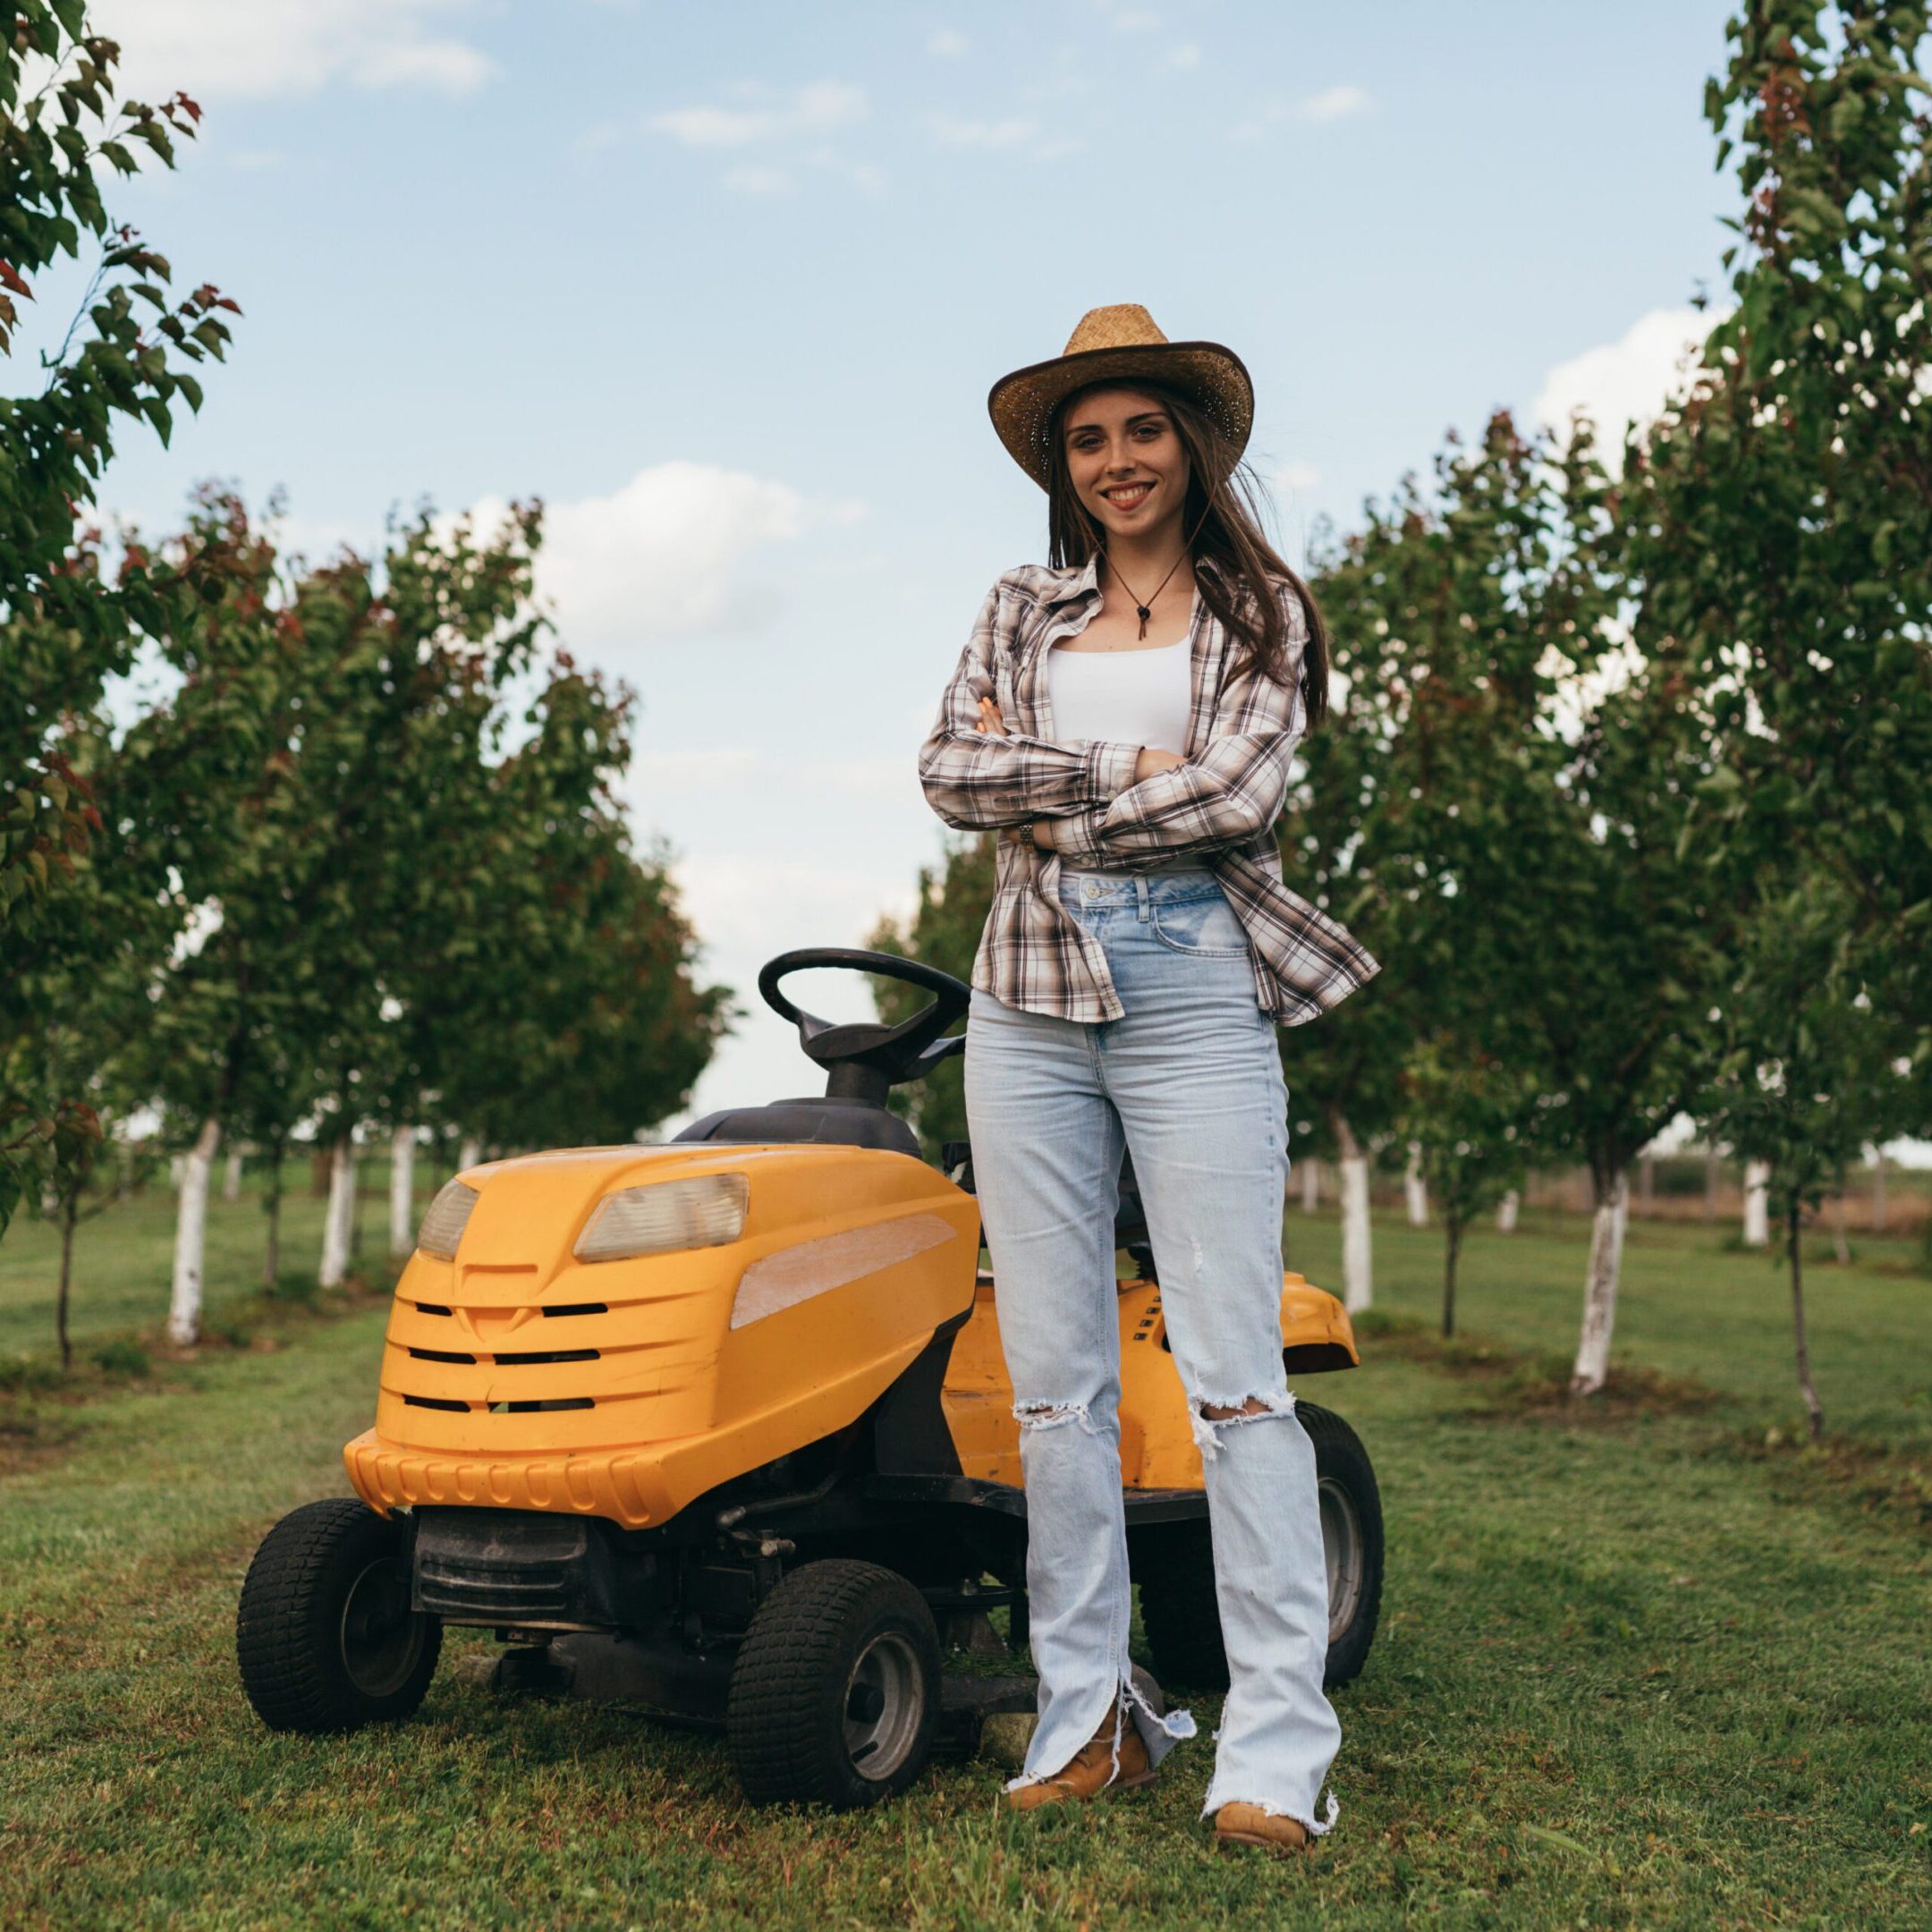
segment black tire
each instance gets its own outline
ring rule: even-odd
[[[837,1559],[809,1563],[787,1575],[759,1606],[736,1658],[727,1699],[726,1738],[731,1760],[747,1798],[755,1804],[818,1803],[840,1811],[865,1808],[895,1796],[915,1781],[929,1755],[940,1704],[940,1651],[930,1608],[911,1583],[896,1572],[869,1563]]]
[[[1369,1458],[1352,1428],[1335,1412],[1299,1401],[1295,1411],[1315,1447],[1329,1582],[1331,1621],[1324,1680],[1330,1688],[1351,1682],[1364,1667],[1377,1629],[1384,1570],[1384,1532],[1378,1490]],[[1229,1677],[1216,1595],[1209,1523],[1204,1520],[1164,1529],[1157,1543],[1148,1539],[1139,1572],[1141,1617],[1157,1674],[1163,1682],[1200,1690],[1225,1690]]]
[[[419,1707],[437,1665],[442,1632],[439,1619],[411,1610],[411,1579],[402,1526],[352,1498],[330,1498],[302,1505],[278,1522],[258,1549],[242,1587],[236,1623],[236,1649],[243,1689],[256,1712],[271,1729],[316,1735],[346,1732],[370,1723],[406,1718]]]

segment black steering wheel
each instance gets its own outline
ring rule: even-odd
[[[767,962],[758,975],[758,993],[776,1013],[797,1025],[801,1048],[815,1063],[834,1070],[826,1091],[882,1101],[891,1087],[926,1076],[946,1057],[965,1048],[965,1034],[939,1038],[970,1007],[970,987],[953,976],[920,962],[875,951],[816,946],[786,952]],[[907,1020],[892,1028],[877,1021],[835,1024],[799,1009],[780,989],[780,980],[795,970],[826,967],[847,968],[906,982],[932,991],[936,997]]]

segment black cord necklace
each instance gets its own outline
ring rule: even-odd
[[[1102,554],[1122,587],[1134,601],[1139,620],[1138,639],[1145,640],[1153,604],[1180,565],[1191,553],[1193,541],[1212,506],[1210,502],[1204,509],[1176,559],[1150,597],[1143,601],[1132,592],[1103,544]]]

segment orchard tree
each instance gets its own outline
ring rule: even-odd
[[[1858,977],[1857,927],[1844,890],[1816,876],[1764,892],[1739,948],[1739,981],[1725,1003],[1723,1057],[1698,1110],[1705,1131],[1756,1151],[1765,1164],[1770,1216],[1780,1231],[1791,1285],[1796,1374],[1812,1440],[1823,1435],[1823,1411],[1810,1371],[1801,1240],[1804,1218],[1843,1185],[1843,1175],[1870,1141],[1882,1142],[1911,1117],[1910,1025],[1883,1006]]]
[[[1533,1082],[1519,1070],[1444,1028],[1414,1046],[1404,1066],[1399,1132],[1417,1148],[1420,1171],[1443,1220],[1445,1239],[1441,1326],[1445,1337],[1455,1333],[1458,1269],[1462,1241],[1470,1224],[1522,1182],[1528,1131],[1538,1102]]]
[[[140,420],[166,440],[180,401],[198,410],[202,394],[188,365],[223,355],[235,304],[206,284],[178,302],[165,292],[171,265],[108,213],[101,190],[106,174],[133,174],[145,158],[173,165],[174,140],[192,135],[200,109],[180,93],[158,107],[114,99],[115,44],[89,31],[84,0],[19,0],[0,47],[0,355],[10,356],[38,285],[63,258],[95,257],[90,285],[35,393],[0,396],[0,966],[13,966],[14,944],[48,890],[68,880],[100,821],[86,774],[78,767],[69,732],[89,715],[108,678],[129,665],[139,629],[155,630],[192,597],[193,558],[180,570],[157,571],[136,547],[115,573],[106,570],[87,512],[124,424]],[[13,1082],[22,1038],[0,1038],[0,1231],[48,1150],[75,1149],[89,1131],[81,1102]]]
[[[1707,115],[1742,191],[1736,244],[1726,256],[1733,307],[1711,331],[1683,398],[1630,453],[1631,565],[1640,587],[1638,641],[1648,652],[1667,639],[1709,708],[1716,757],[1696,840],[1738,880],[1825,878],[1848,924],[1856,980],[1883,986],[1922,1042],[1932,1045],[1932,84],[1926,80],[1927,8],[1897,1],[1746,0],[1729,26],[1729,64],[1707,89]]]
[[[1580,422],[1564,447],[1523,436],[1499,413],[1472,448],[1452,443],[1437,464],[1435,500],[1407,521],[1395,623],[1402,631],[1387,869],[1416,880],[1395,944],[1410,945],[1420,1038],[1441,1013],[1466,1078],[1496,1064],[1535,1090],[1519,1137],[1483,1137],[1503,1171],[1580,1159],[1594,1181],[1593,1231],[1573,1388],[1587,1394],[1603,1384],[1614,1325],[1630,1163],[1696,1090],[1710,1010],[1722,979],[1723,911],[1702,860],[1682,849],[1695,788],[1709,773],[1709,750],[1677,663],[1666,649],[1648,660],[1628,649],[1618,500]]]

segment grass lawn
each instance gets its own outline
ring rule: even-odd
[[[1804,1417],[1794,1375],[1789,1273],[1781,1255],[1726,1249],[1727,1226],[1631,1220],[1625,1239],[1613,1359],[1708,1383],[1735,1397],[1754,1420],[1802,1430]],[[1855,1236],[1850,1267],[1829,1260],[1829,1241],[1807,1241],[1804,1273],[1811,1363],[1828,1427],[1912,1454],[1932,1456],[1932,1278],[1922,1270],[1917,1238]],[[1502,1235],[1487,1221],[1465,1236],[1458,1290],[1458,1330],[1534,1353],[1573,1358],[1580,1320],[1589,1228],[1580,1217],[1525,1216],[1516,1233]],[[1373,1234],[1377,1306],[1439,1326],[1444,1241],[1436,1230],[1414,1230],[1396,1216],[1378,1217]],[[1340,1222],[1332,1208],[1309,1217],[1292,1207],[1284,1221],[1287,1255],[1311,1280],[1340,1291]]]
[[[159,1328],[166,1316],[175,1227],[175,1196],[164,1177],[126,1201],[76,1229],[70,1324],[77,1355],[109,1336]],[[55,1310],[59,1266],[59,1230],[24,1206],[0,1242],[0,1359],[43,1356],[55,1350]],[[205,1267],[205,1315],[216,1325],[238,1312],[259,1290],[267,1230],[258,1180],[250,1174],[237,1202],[221,1199],[219,1163],[208,1208]],[[281,1275],[290,1284],[313,1283],[320,1256],[324,1200],[309,1191],[307,1162],[287,1164],[281,1223]],[[363,1262],[375,1273],[384,1268],[387,1231],[386,1164],[365,1160],[360,1190]],[[419,1210],[428,1203],[428,1191],[417,1188]]]
[[[1758,1448],[1767,1425],[1796,1421],[1782,1285],[1761,1259],[1721,1253],[1707,1233],[1640,1229],[1630,1249],[1618,1360],[1712,1385],[1716,1398],[1633,1376],[1631,1394],[1581,1421],[1472,1352],[1443,1358],[1407,1326],[1370,1340],[1365,1369],[1303,1386],[1354,1420],[1381,1473],[1391,1554],[1382,1631],[1363,1678],[1341,1694],[1340,1826],[1305,1865],[1213,1856],[1199,1825],[1214,1705],[1152,1788],[1062,1814],[1004,1818],[993,1766],[940,1766],[889,1810],[849,1818],[753,1812],[737,1798],[720,1746],[589,1706],[500,1699],[460,1680],[456,1659],[487,1644],[457,1638],[416,1722],[336,1741],[277,1738],[257,1724],[235,1682],[233,1604],[250,1551],[272,1520],[307,1497],[345,1491],[338,1445],[368,1420],[382,1310],[282,1321],[266,1352],[222,1349],[78,1406],[32,1405],[0,1495],[1,1927],[1922,1927],[1932,1922],[1932,1762],[1925,1750],[1931,1571],[1923,1518],[1892,1492],[1844,1481],[1827,1458]],[[1830,1423],[1902,1454],[1925,1446],[1932,1299],[1923,1280],[1863,1267],[1815,1271],[1817,1369]],[[1465,1326],[1534,1354],[1569,1346],[1581,1293],[1582,1232],[1479,1237],[1467,1258]],[[1384,1222],[1376,1230],[1384,1299],[1400,1315],[1432,1312],[1440,1242]],[[1289,1216],[1290,1254],[1315,1278],[1334,1278],[1335,1224]],[[0,1261],[0,1318],[22,1277]]]

